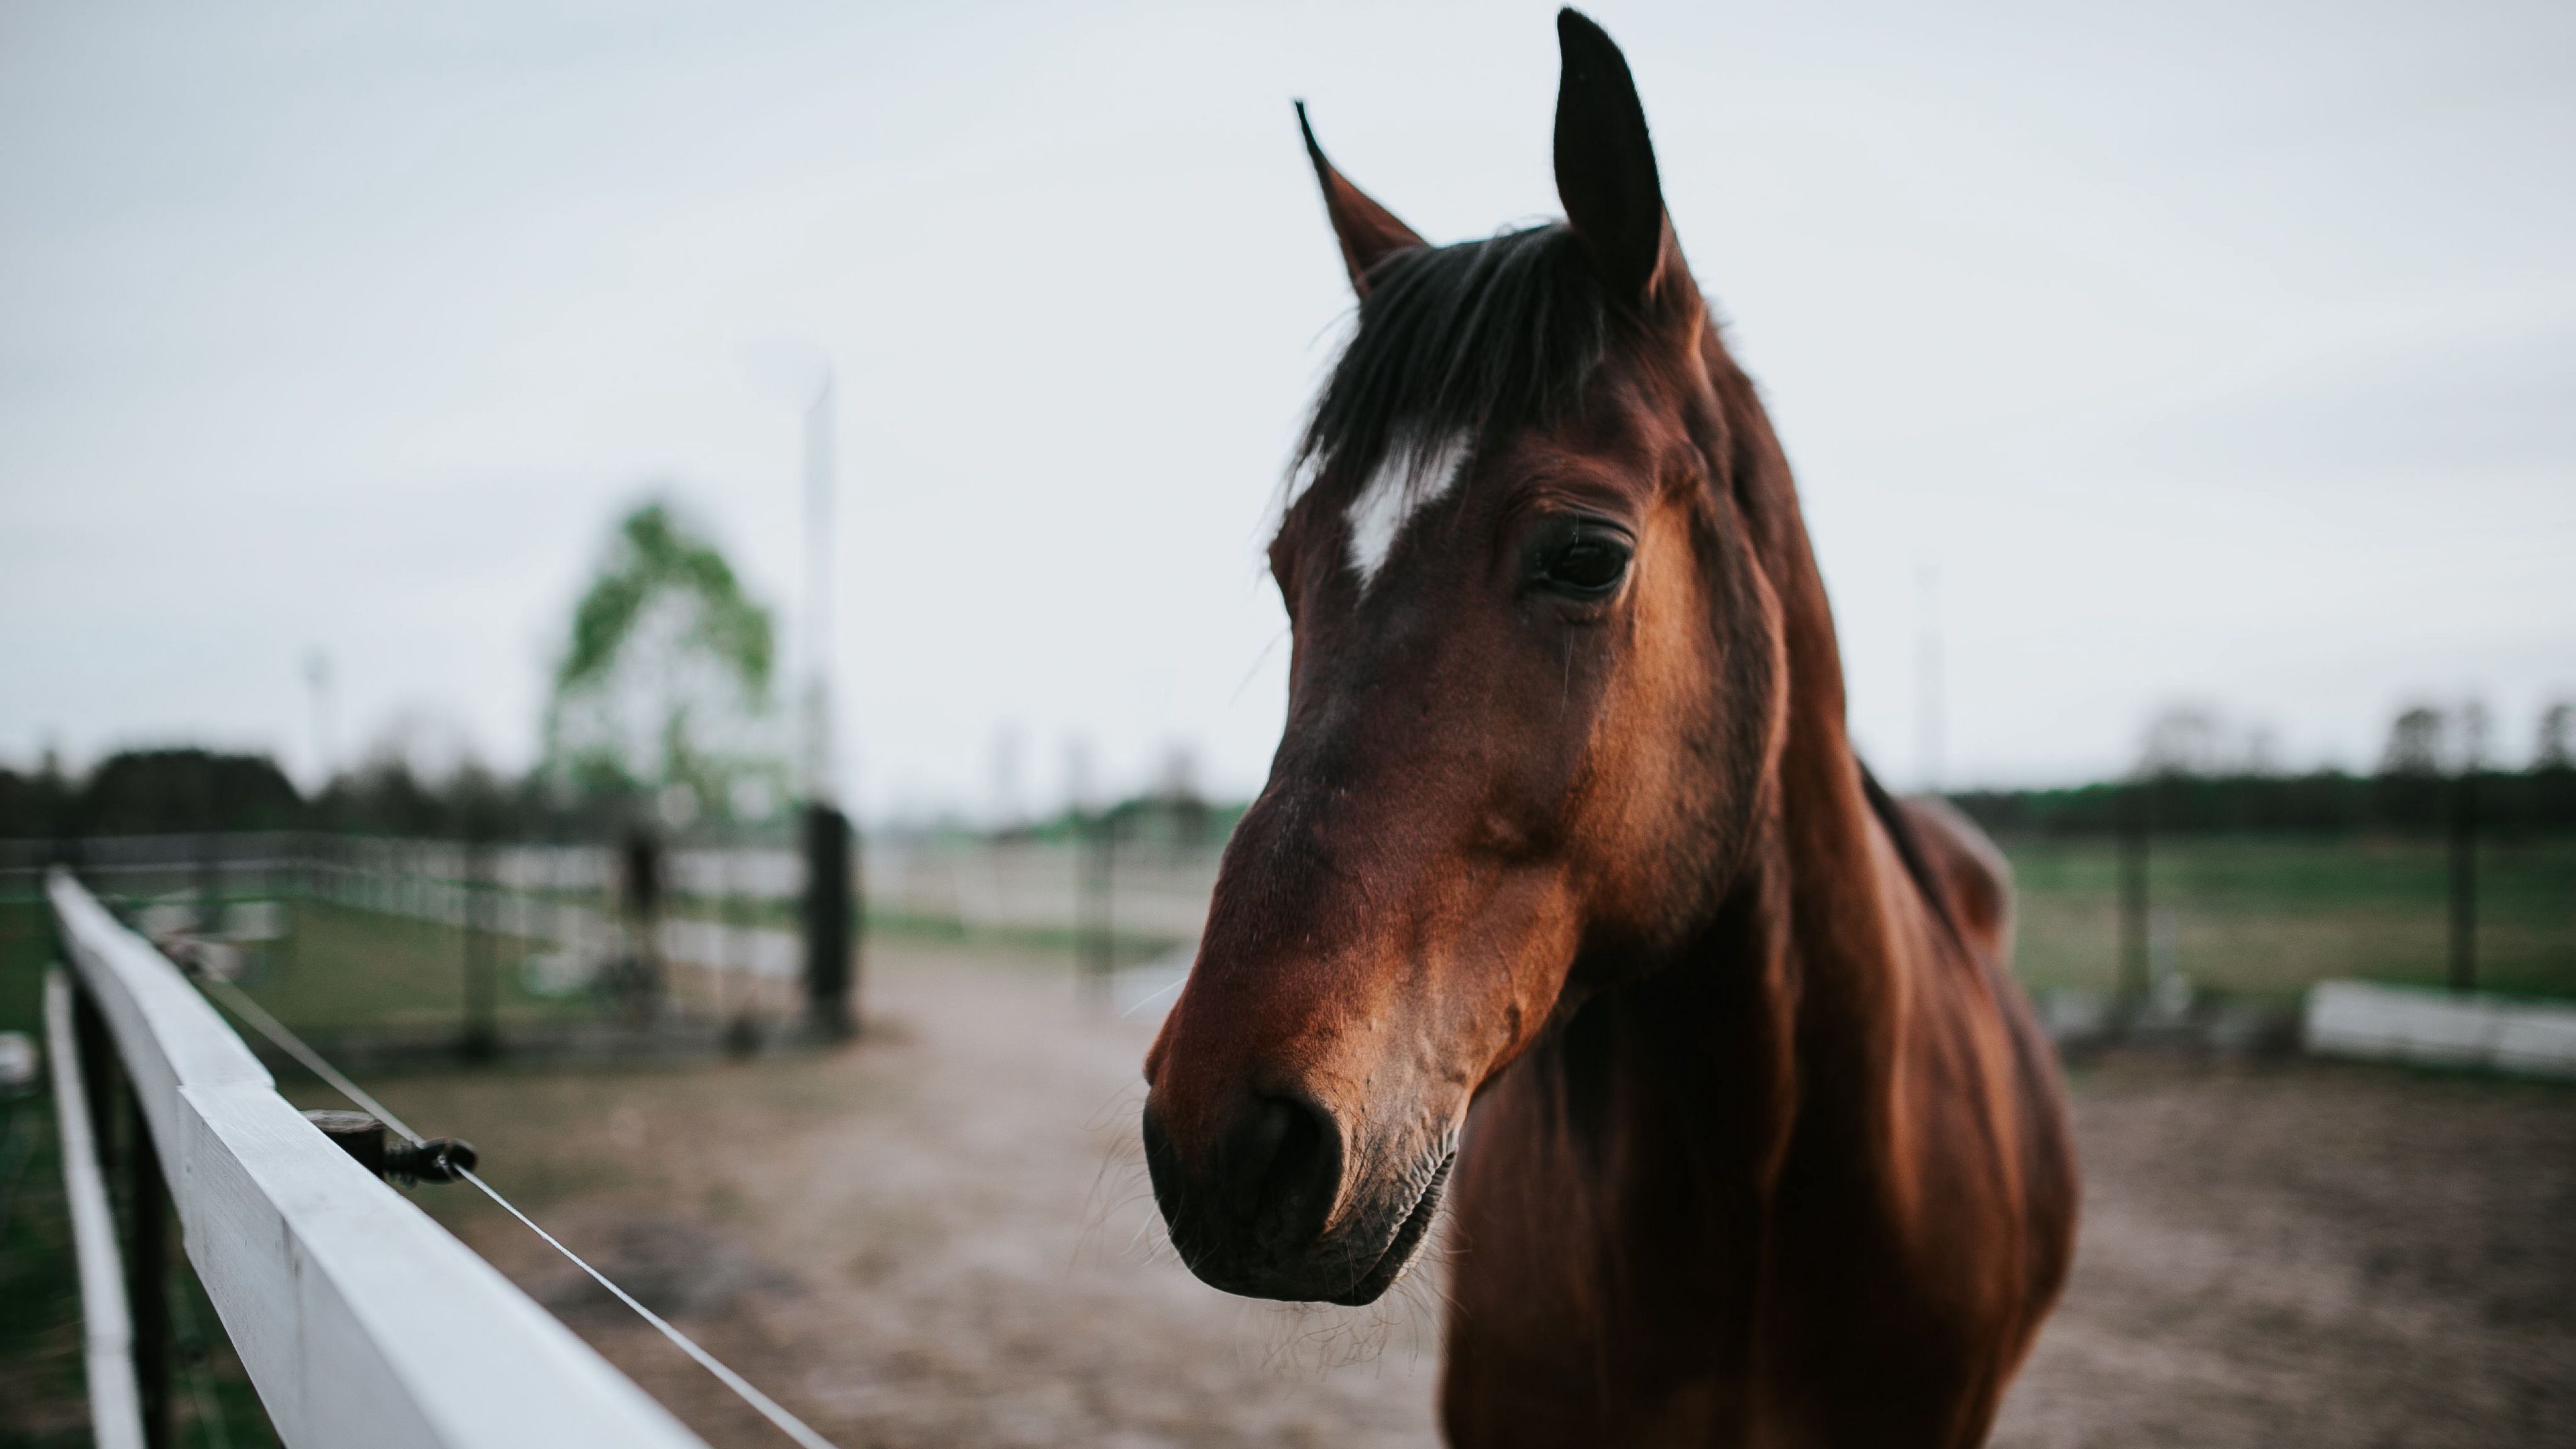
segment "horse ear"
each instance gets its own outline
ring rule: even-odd
[[[1562,70],[1554,133],[1554,165],[1560,196],[1570,226],[1613,299],[1644,310],[1669,299],[1674,284],[1688,283],[1666,215],[1658,170],[1642,106],[1624,56],[1608,35],[1589,18],[1568,7],[1558,14]]]
[[[1328,161],[1316,140],[1302,100],[1294,103],[1307,152],[1315,169],[1355,292],[1364,298],[1369,291],[1368,274],[1384,258],[1397,252],[1427,246],[1423,238],[1351,183]]]

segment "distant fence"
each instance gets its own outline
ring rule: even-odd
[[[2349,978],[2547,998],[2576,998],[2576,832],[2491,833],[2463,843],[2435,834],[2398,832],[2258,832],[2160,828],[2129,833],[2061,831],[1999,835],[2016,874],[2016,969],[2035,990],[2067,989],[2135,999],[2184,990],[2287,1003],[2321,980]]]
[[[0,898],[34,899],[48,853],[72,853],[85,877],[150,935],[182,930],[208,943],[217,971],[241,976],[275,1011],[349,1049],[419,1051],[437,1044],[546,1046],[610,1008],[611,968],[651,945],[664,1028],[697,1024],[734,1042],[792,1020],[805,987],[807,863],[800,849],[776,841],[683,838],[659,856],[660,902],[647,924],[622,908],[620,850],[604,844],[435,840],[277,832],[89,838],[74,842],[0,841]],[[884,833],[869,839],[852,872],[877,932],[959,934],[1069,952],[1091,976],[1189,946],[1202,930],[1221,848],[1098,828],[1063,839]],[[348,912],[419,922],[441,930],[440,942],[396,940],[351,924]]]
[[[2210,776],[2166,774],[2060,790],[1962,793],[1951,798],[2002,843],[2015,864],[2021,915],[2019,965],[2035,986],[2073,986],[2138,998],[2180,977],[2233,994],[2286,998],[2317,979],[2356,975],[2405,984],[2576,998],[2576,769],[2545,767],[2519,772]]]
[[[605,905],[617,891],[616,851],[605,845],[505,843],[479,847],[456,841],[276,832],[88,838],[59,847],[40,841],[0,841],[0,895],[34,896],[51,851],[74,850],[84,875],[120,898],[167,897],[180,905],[199,892],[242,898],[306,894],[451,924],[463,922],[473,891],[503,899],[501,929],[532,937],[551,930],[540,908],[561,901]],[[882,835],[867,840],[859,865],[870,909],[891,919],[956,925],[965,929],[1043,933],[1076,930],[1090,917],[1104,859],[1119,930],[1142,937],[1183,940],[1198,935],[1214,881],[1220,847],[1135,840],[1112,841]],[[798,901],[806,889],[805,863],[797,849],[782,845],[682,843],[665,854],[665,886],[680,900],[711,906],[734,900],[770,907]]]
[[[209,973],[245,985],[286,1018],[346,1048],[404,1053],[566,1048],[620,1052],[758,1038],[792,1020],[803,1006],[804,950],[792,916],[773,923],[735,913],[631,916],[620,909],[610,850],[583,847],[475,848],[449,842],[282,835],[105,838],[77,842],[80,872],[148,938],[186,934]],[[0,842],[0,898],[28,899],[43,868],[6,859],[17,842]]]
[[[2309,1048],[2322,1054],[2410,1062],[2425,1066],[2486,1068],[2520,1074],[2576,1079],[2576,1008],[2501,999],[2465,992],[2413,990],[2353,982],[2327,982],[2309,992],[2302,1033]]]
[[[362,1167],[277,1094],[269,1074],[221,1017],[150,943],[118,922],[69,872],[53,871],[44,884],[89,1030],[58,1026],[51,1049],[84,1069],[57,1075],[82,1095],[85,1119],[104,1119],[108,1084],[121,1078],[134,1123],[121,1148],[133,1250],[125,1264],[141,1426],[101,1427],[101,1442],[167,1442],[167,1397],[158,1254],[164,1188],[176,1207],[185,1249],[280,1436],[291,1446],[690,1446],[701,1441],[489,1265]],[[109,1222],[97,1195],[75,1195],[75,1226],[87,1286]],[[114,1334],[92,1348],[114,1357]]]
[[[2134,1001],[2216,996],[2288,1008],[2316,981],[2352,978],[2576,1000],[2576,832],[2516,808],[2445,816],[2424,804],[2392,825],[2300,829],[2228,813],[2198,785],[2148,784],[2130,794],[2088,789],[2054,812],[1985,809],[2017,875],[2016,967],[2034,990]],[[282,1015],[330,1032],[355,1011],[325,999],[328,971],[308,958],[263,900],[292,915],[307,902],[416,920],[447,929],[434,971],[415,953],[408,1019],[461,1011],[460,972],[502,972],[501,1024],[531,1031],[599,1008],[576,991],[629,943],[616,904],[615,851],[598,845],[244,835],[83,841],[84,871],[151,923],[188,926],[209,899],[239,913],[227,932],[303,979],[250,982]],[[1217,870],[1218,845],[1087,833],[1057,839],[875,832],[857,864],[872,930],[962,934],[1066,953],[1097,978],[1168,954],[1179,961],[1201,932]],[[796,850],[775,841],[684,840],[665,857],[666,904],[654,944],[685,972],[675,1007],[716,1023],[753,1007],[782,1022],[796,1006],[805,863]],[[0,841],[0,894],[33,886],[27,846]],[[2274,791],[2297,803],[2321,788],[2293,782]],[[488,953],[477,967],[466,956],[478,934]],[[369,969],[387,977],[401,963],[378,960]]]

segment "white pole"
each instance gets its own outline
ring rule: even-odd
[[[335,772],[335,765],[331,723],[332,666],[329,655],[318,647],[308,655],[304,671],[311,693],[311,717],[314,787],[317,791],[327,788]]]
[[[827,364],[816,395],[806,411],[804,434],[807,650],[803,729],[803,790],[808,803],[831,804],[836,798],[831,720],[832,513],[834,498],[834,377]]]

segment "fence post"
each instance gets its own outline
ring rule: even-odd
[[[865,965],[867,904],[864,840],[856,817],[844,816],[848,864],[841,877],[846,894],[844,914],[846,977],[841,1015],[847,1032],[854,1033],[858,1028],[858,1001]]]
[[[210,938],[221,934],[224,927],[216,838],[211,823],[194,837],[196,868],[194,930],[201,937]]]
[[[1096,1001],[1107,1001],[1114,967],[1114,858],[1118,818],[1115,809],[1080,816],[1078,822],[1081,917],[1079,923],[1080,955],[1086,990]]]
[[[2467,992],[2477,989],[2476,944],[2476,860],[2478,825],[2476,768],[2464,769],[2455,781],[2450,816],[2448,878],[2449,933],[2449,984],[2454,991]]]
[[[653,1025],[664,1005],[668,982],[661,942],[662,912],[670,865],[668,843],[651,827],[638,821],[628,826],[619,852],[621,904],[629,953],[618,992],[633,1025]]]
[[[492,850],[489,838],[480,832],[469,832],[464,844],[462,876],[463,976],[465,1018],[461,1049],[468,1060],[485,1060],[497,1054],[497,943],[493,917]]]
[[[747,828],[735,826],[721,855],[723,937],[720,952],[723,958],[714,974],[718,1011],[722,1017],[726,1050],[737,1055],[750,1055],[759,1048],[757,948],[757,918],[751,877],[756,841]]]
[[[852,831],[845,815],[830,804],[814,800],[804,809],[805,891],[803,898],[806,1002],[809,1030],[821,1040],[843,1040],[857,1029],[853,1009],[852,919],[855,908],[852,863]]]
[[[276,915],[275,931],[270,948],[273,968],[279,976],[291,977],[299,951],[299,934],[307,913],[305,907],[311,883],[310,842],[308,834],[300,831],[286,835],[282,848],[286,859],[276,872],[277,885],[270,895]]]
[[[72,998],[74,1032],[79,1051],[83,1090],[88,1102],[96,1155],[103,1177],[113,1174],[118,1162],[116,1134],[118,1118],[113,1109],[119,1076],[115,1068],[114,1046],[104,1019],[85,984],[74,975]]]
[[[2119,958],[2116,1019],[2124,1024],[2145,999],[2151,983],[2151,956],[2148,873],[2152,822],[2150,783],[2135,779],[2123,788],[2120,799],[2118,868],[2119,888]]]
[[[133,1360],[147,1449],[166,1449],[173,1444],[168,1291],[168,1197],[160,1161],[139,1093],[128,1091],[124,1151],[128,1188],[129,1265],[128,1288]]]

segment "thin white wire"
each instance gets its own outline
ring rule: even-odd
[[[425,1140],[385,1106],[333,1066],[240,989],[227,982],[202,973],[195,978],[205,989],[218,993],[229,1006],[269,1040],[382,1123],[416,1146]]]
[[[454,1169],[645,1320],[805,1449],[837,1449],[833,1444],[712,1355],[554,1237],[470,1169]]]
[[[838,1449],[832,1443],[563,1244],[471,1169],[449,1166],[637,1314],[804,1449]],[[268,1039],[388,1127],[417,1146],[425,1140],[233,984],[202,975],[197,978],[203,986],[219,993],[225,1002]]]

